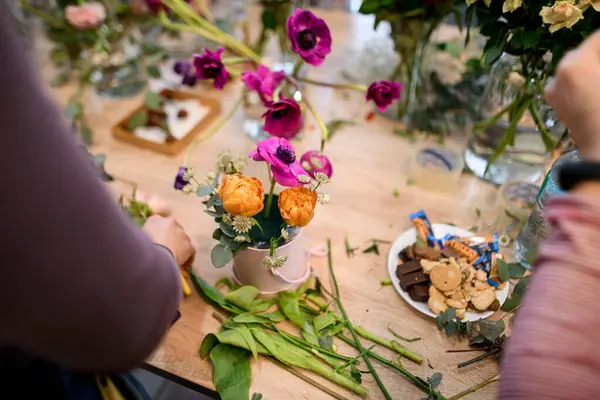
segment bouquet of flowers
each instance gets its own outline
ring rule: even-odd
[[[510,122],[502,140],[491,159],[490,164],[502,153],[507,146],[514,144],[518,123],[528,111],[537,128],[549,152],[554,146],[555,142],[543,117],[539,112],[542,101],[543,89],[546,79],[553,74],[558,63],[566,52],[580,44],[585,38],[600,27],[600,5],[589,0],[547,0],[537,1],[509,0],[468,0],[469,6],[466,15],[466,21],[469,26],[475,15],[482,35],[488,37],[482,60],[487,66],[495,63],[504,53],[513,56],[518,60],[514,66],[512,79],[513,93],[511,101],[495,113],[491,118],[476,125],[475,130],[483,130],[502,118],[507,118]]]

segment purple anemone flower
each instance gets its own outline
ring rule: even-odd
[[[295,150],[288,140],[282,138],[272,137],[258,143],[256,150],[252,151],[248,156],[257,161],[265,161],[270,165],[275,181],[282,186],[293,187],[301,186],[309,181],[310,178],[296,159]]]
[[[157,14],[161,11],[164,10],[168,10],[166,6],[160,1],[162,0],[146,0],[146,4],[150,12]]]
[[[192,87],[197,83],[197,78],[194,69],[192,65],[189,61],[177,61],[173,67],[174,72],[182,77],[182,84]]]
[[[331,178],[333,171],[332,165],[329,159],[324,155],[320,152],[312,150],[314,151],[309,151],[303,154],[300,160],[300,162],[305,171],[312,177],[315,178],[315,173],[324,173],[329,178]]]
[[[224,48],[220,48],[213,53],[209,50],[205,48],[202,54],[195,54],[194,57],[193,63],[196,70],[196,77],[201,80],[214,79],[214,87],[221,90],[227,82],[230,73],[226,70],[221,58]]]
[[[273,99],[272,97],[275,90],[285,78],[285,73],[282,71],[270,71],[269,68],[261,64],[257,67],[256,72],[252,71],[246,71],[242,73],[242,80],[247,88],[258,93],[264,105],[269,104]]]
[[[190,183],[190,179],[188,171],[188,168],[182,165],[179,169],[174,182],[174,188],[177,190],[184,190],[185,187]]]
[[[295,100],[286,98],[281,98],[278,102],[270,103],[266,112],[261,116],[265,118],[264,130],[275,136],[288,139],[294,138],[300,130],[303,124],[301,109],[299,105]]]
[[[401,83],[383,80],[371,83],[368,88],[366,96],[366,101],[373,101],[380,111],[385,111],[390,104],[395,100],[399,99],[402,87]]]
[[[291,42],[291,49],[300,56],[308,63],[314,66],[318,66],[322,64],[325,58],[331,51],[332,40],[330,31],[325,21],[317,17],[310,11],[302,9],[296,9],[292,15],[287,19],[287,35]]]

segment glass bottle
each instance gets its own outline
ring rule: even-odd
[[[559,186],[558,181],[558,171],[561,165],[567,162],[574,161],[579,161],[579,151],[575,150],[564,154],[555,161],[546,176],[537,197],[536,202],[526,223],[519,233],[515,241],[513,250],[516,261],[528,268],[532,267],[530,263],[537,253],[539,244],[548,237],[550,229],[550,225],[545,215],[544,209],[550,198],[560,195],[564,193]]]

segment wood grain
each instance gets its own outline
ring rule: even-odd
[[[497,192],[493,187],[466,175],[461,178],[455,191],[449,194],[428,193],[408,184],[410,159],[425,141],[412,144],[392,132],[398,124],[378,117],[366,123],[364,117],[371,109],[360,94],[345,96],[329,89],[311,87],[306,93],[323,119],[352,119],[357,123],[338,132],[325,149],[334,166],[333,180],[328,189],[332,202],[327,206],[319,206],[312,224],[305,229],[308,247],[324,245],[327,237],[333,239],[333,257],[343,301],[352,321],[382,336],[391,338],[386,326],[391,325],[400,335],[424,338],[407,346],[423,355],[435,368],[429,369],[427,361],[421,366],[405,361],[405,366],[412,372],[425,378],[436,372],[443,372],[442,393],[449,397],[498,374],[497,362],[489,360],[460,371],[455,366],[472,355],[457,353],[446,353],[446,349],[464,349],[468,346],[438,331],[433,320],[415,311],[389,286],[381,288],[378,281],[387,278],[386,258],[388,247],[381,245],[383,255],[360,254],[348,259],[344,253],[344,237],[354,245],[364,246],[371,238],[393,240],[411,226],[406,216],[419,209],[425,209],[433,222],[451,222],[466,228],[476,223],[475,209],[492,205]],[[214,226],[211,218],[204,213],[200,199],[176,192],[172,187],[173,179],[182,160],[161,155],[114,140],[110,134],[111,127],[130,113],[142,101],[141,97],[119,101],[104,101],[90,96],[87,114],[95,133],[93,152],[107,154],[107,171],[138,181],[142,190],[158,192],[171,203],[175,216],[189,233],[197,249],[194,271],[212,284],[231,270],[213,268],[209,256],[213,241],[211,237]],[[180,308],[182,315],[148,362],[155,366],[206,387],[213,388],[211,363],[198,357],[198,348],[204,336],[219,329],[219,323],[211,317],[213,310],[195,294],[183,300]],[[384,33],[373,33],[371,17],[318,10],[318,14],[331,25],[334,40],[333,51],[322,67],[310,70],[310,78],[337,81],[348,59],[348,49]],[[252,392],[261,392],[265,399],[326,399],[330,397],[264,359],[252,365]],[[191,160],[197,174],[214,169],[217,154],[223,150],[246,154],[256,146],[242,132],[243,110],[239,110],[221,132],[195,149]],[[420,399],[423,395],[400,375],[376,363],[376,367],[394,399]],[[221,102],[225,114],[241,90],[238,82],[220,92],[207,85],[200,85],[193,91]],[[314,120],[308,116],[302,139],[294,142],[299,155],[310,149],[318,149],[320,136]],[[493,383],[470,397],[480,399],[496,398],[497,383]],[[365,374],[365,384],[370,390],[369,399],[383,399],[372,378]],[[245,172],[265,180],[266,173],[264,165],[252,163]],[[313,258],[313,267],[323,279],[328,280],[324,259]],[[73,87],[53,91],[56,98],[64,104]],[[350,399],[354,396],[319,377],[312,377]],[[377,352],[392,360],[394,354],[378,347]],[[464,146],[465,137],[453,138],[453,145]],[[338,345],[344,354],[357,354],[343,344]],[[113,191],[123,190],[113,184]],[[395,188],[400,196],[393,196]]]

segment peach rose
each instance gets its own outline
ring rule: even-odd
[[[248,217],[252,217],[262,211],[264,207],[264,192],[262,182],[256,178],[246,176],[242,174],[235,174],[231,175],[225,175],[220,190],[220,197],[223,202],[223,206],[227,212],[233,215],[239,215]]]
[[[293,187],[285,190],[279,195],[278,206],[283,220],[290,226],[294,226],[303,227],[309,224],[313,217],[317,199],[317,193],[304,187]]]
[[[171,211],[169,205],[166,200],[159,195],[155,193],[148,193],[141,191],[137,190],[134,197],[135,201],[146,204],[154,214],[157,214],[163,216],[168,216]]]
[[[70,25],[80,30],[92,29],[98,27],[106,18],[106,11],[104,5],[96,2],[79,5],[70,5],[65,8],[65,17]]]
[[[557,1],[550,7],[544,6],[539,14],[542,18],[544,24],[550,24],[549,31],[552,33],[563,28],[567,28],[571,29],[578,20],[583,19],[583,12],[570,1]]]

